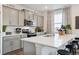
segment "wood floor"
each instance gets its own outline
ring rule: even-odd
[[[9,52],[3,55],[25,55],[23,49],[17,49],[17,50]],[[76,55],[79,55],[79,50],[78,48]]]
[[[24,55],[24,53],[23,49],[17,49],[17,50],[9,52],[3,55]]]

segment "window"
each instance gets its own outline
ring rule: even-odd
[[[61,29],[60,28],[62,24],[62,11],[58,11],[54,13],[54,32],[57,33],[58,32],[57,29]]]

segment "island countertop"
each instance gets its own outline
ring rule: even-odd
[[[57,48],[58,48],[69,41],[74,39],[76,36],[71,34],[69,34],[61,36],[57,34],[55,36],[51,35],[47,35],[39,36],[34,37],[26,38],[21,39],[21,40],[33,43],[40,44],[52,47]]]

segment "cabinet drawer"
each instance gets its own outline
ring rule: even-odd
[[[22,38],[27,38],[27,37],[26,33],[25,35],[22,35]]]
[[[18,38],[17,40],[13,40],[13,50],[20,49],[20,40]]]
[[[2,53],[4,54],[11,51],[18,49],[20,49],[20,36],[15,36],[17,37],[13,36],[11,37],[3,37],[3,46],[2,44],[3,49],[2,47],[3,51]]]
[[[11,51],[11,41],[9,40],[5,40],[4,39],[3,43],[2,47],[3,45],[2,51],[3,49],[3,54],[4,54]]]
[[[10,40],[14,38],[10,36],[8,37],[3,37],[3,40]]]

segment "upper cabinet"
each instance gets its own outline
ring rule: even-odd
[[[10,13],[9,8],[5,7],[4,6],[2,10],[3,12],[3,25],[10,25]]]
[[[37,22],[37,26],[42,27],[43,27],[43,21],[44,23],[43,18],[43,16],[38,16]]]
[[[35,11],[24,10],[20,10],[12,8],[7,6],[3,6],[3,25],[7,25],[18,26],[24,26],[24,19],[28,20],[33,21],[33,26],[37,26],[42,27],[43,25],[43,16],[38,15],[38,13],[33,12]]]
[[[25,19],[28,20],[29,20],[30,16],[29,11],[25,11]]]
[[[19,26],[24,26],[24,12],[23,11],[19,11]]]
[[[15,9],[9,7],[3,6],[3,25],[7,25],[18,26],[24,26],[24,11],[19,10]]]
[[[25,19],[28,20],[33,20],[33,14],[34,16],[33,12],[26,10],[25,13]]]
[[[13,25],[18,26],[18,10],[13,9],[9,9],[10,11],[10,16],[9,14],[10,21],[10,25]]]
[[[37,22],[38,16],[36,15],[34,15],[34,23],[33,21],[34,26],[37,26]]]
[[[16,25],[17,27],[18,23],[18,10],[7,7],[3,6],[3,25]]]

